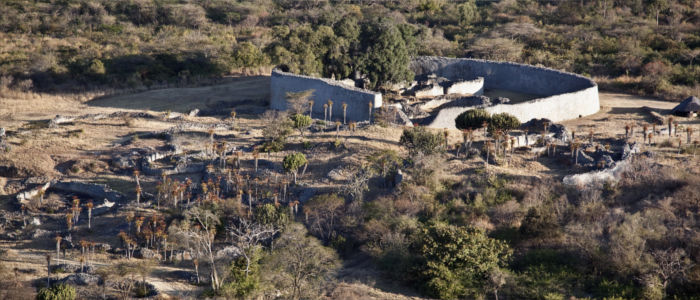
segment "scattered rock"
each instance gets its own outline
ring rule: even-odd
[[[191,117],[195,117],[199,114],[200,110],[195,108],[195,109],[192,110],[188,112],[188,116]]]
[[[134,257],[138,258],[149,259],[156,259],[160,260],[161,259],[161,255],[152,250],[151,250],[147,248],[141,248],[137,250],[136,250],[134,254]]]
[[[42,224],[41,223],[39,219],[40,218],[35,217],[34,216],[30,222],[31,226],[32,225],[38,226]]]
[[[590,156],[588,155],[583,151],[578,151],[578,156],[577,160],[578,164],[586,166],[586,165],[590,165],[594,164],[595,160]]]
[[[624,147],[623,145],[623,150],[621,160],[626,160],[635,154],[640,153],[640,148],[638,144],[636,143],[629,144],[625,143]]]
[[[344,170],[340,168],[337,168],[332,170],[327,174],[328,179],[329,178],[335,181],[342,181],[346,180],[346,175],[344,174],[345,172]]]
[[[600,168],[607,168],[612,167],[612,166],[614,163],[614,161],[610,155],[602,155],[598,161],[596,165]]]
[[[234,258],[240,255],[241,253],[238,247],[232,246],[228,246],[224,248],[218,251],[217,251],[215,255],[216,259],[230,258]]]
[[[47,230],[40,229],[36,229],[32,235],[32,239],[37,239],[49,236],[51,235],[51,232]]]
[[[99,285],[102,281],[99,276],[86,273],[78,273],[69,275],[58,281],[60,283],[65,284],[82,286],[95,285]]]

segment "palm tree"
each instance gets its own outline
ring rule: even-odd
[[[73,221],[74,217],[73,214],[69,213],[64,217],[66,217],[67,227],[68,227],[68,231],[72,231],[73,225]]]
[[[339,137],[339,131],[341,123],[338,121],[335,122],[336,128],[336,139],[340,138]]]
[[[327,120],[328,114],[328,104],[324,104],[323,106],[324,110],[324,122],[328,121]]]
[[[626,139],[629,138],[629,134],[631,129],[631,126],[628,124],[626,124],[624,128],[625,128],[625,137]]]
[[[356,122],[350,122],[349,126],[351,131],[354,132],[356,128]]]
[[[369,110],[368,121],[371,125],[372,120],[373,104],[370,100],[370,102],[368,104]]]
[[[47,287],[50,287],[50,278],[51,270],[50,272],[51,260],[51,255],[49,254],[46,255],[47,269]]]
[[[309,108],[309,117],[312,118],[313,106],[314,102],[313,100],[309,100],[308,102]]]
[[[651,147],[652,141],[652,139],[654,134],[652,133],[648,133],[647,139],[649,147],[650,145]]]
[[[644,124],[643,126],[643,130],[642,134],[643,138],[643,144],[646,144],[646,141],[649,128],[648,124]]]
[[[667,119],[668,123],[668,136],[671,137],[672,126],[673,124],[674,118],[672,117],[670,117]]]
[[[330,99],[327,101],[328,105],[328,111],[329,121],[332,120],[332,113],[333,101],[331,101]]]
[[[687,127],[686,129],[687,139],[687,144],[690,144],[691,142],[691,138],[693,133],[693,129],[691,127]]]
[[[343,124],[346,124],[347,105],[348,104],[344,102],[342,103],[343,115]]]
[[[485,162],[485,166],[487,169],[488,165],[488,164],[492,143],[490,140],[486,140],[484,144],[484,147],[487,153],[486,159]]]
[[[575,165],[578,165],[578,153],[580,150],[580,143],[575,141],[571,143],[572,153],[573,157],[574,155],[575,161]]]
[[[91,226],[91,220],[92,210],[94,205],[92,201],[89,201],[86,205],[88,209],[88,227],[90,230]]]
[[[62,237],[59,235],[55,235],[57,236],[53,239],[56,241],[56,247],[57,259],[60,259],[60,248]]]
[[[254,168],[256,174],[258,171],[258,166],[259,152],[257,148],[256,147],[253,151],[254,163]]]
[[[444,140],[444,146],[446,150],[448,147],[448,143],[449,133],[447,129],[446,128],[443,132]]]

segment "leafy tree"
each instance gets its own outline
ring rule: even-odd
[[[363,43],[364,54],[361,59],[359,69],[368,76],[370,83],[370,88],[379,88],[389,83],[396,83],[411,81],[414,75],[409,68],[409,64],[410,58],[413,53],[409,53],[406,43],[400,30],[393,24],[387,21],[366,25],[362,35],[364,39]]]
[[[272,225],[278,228],[283,226],[289,222],[289,217],[286,213],[287,210],[275,207],[275,205],[268,203],[264,203],[266,204],[259,205],[255,207],[254,215],[256,222],[260,223],[264,225]]]
[[[309,127],[312,123],[312,118],[307,115],[297,113],[297,114],[292,115],[291,119],[293,123],[295,128],[299,131],[303,138],[304,133],[304,130]]]
[[[439,133],[432,133],[425,128],[419,126],[410,128],[404,130],[399,142],[403,146],[407,148],[412,154],[420,153],[428,155],[444,151],[445,137]]]
[[[37,295],[37,300],[71,300],[76,299],[76,291],[74,287],[70,285],[64,284],[57,284],[50,287],[46,287],[41,289]]]
[[[235,46],[232,54],[232,58],[234,67],[240,68],[245,67],[256,67],[265,65],[269,63],[267,56],[257,47],[253,44],[249,42],[243,42]]]
[[[457,6],[459,18],[459,25],[463,27],[467,27],[474,23],[474,22],[478,20],[478,11],[474,0],[469,0]]]
[[[259,248],[255,248],[249,255],[250,257],[250,264],[244,256],[239,256],[233,260],[229,267],[228,274],[228,282],[222,285],[222,286],[218,293],[223,296],[239,299],[246,298],[261,288],[261,274],[259,262],[262,256]]]
[[[283,160],[283,165],[284,169],[290,172],[294,175],[294,182],[296,185],[297,179],[297,173],[299,168],[304,165],[308,163],[307,159],[303,153],[293,153],[286,156]]]
[[[505,265],[513,252],[505,242],[490,238],[481,230],[469,227],[459,227],[437,222],[428,225],[423,229],[416,248],[425,260],[422,268],[425,279],[424,287],[429,295],[443,299],[468,298],[474,294],[479,293],[478,289],[488,284],[490,274],[494,270]]]
[[[491,119],[490,114],[486,111],[482,109],[471,109],[464,112],[457,116],[455,120],[455,126],[459,129],[475,129],[482,128],[484,123],[489,123]]]
[[[501,113],[492,115],[489,121],[489,131],[499,130],[505,132],[519,128],[521,124],[519,120],[514,116],[507,113]]]
[[[524,235],[530,237],[549,237],[555,235],[559,227],[557,222],[556,217],[550,209],[533,207],[529,209],[520,228],[520,232]]]

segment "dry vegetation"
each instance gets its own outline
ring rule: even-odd
[[[153,289],[165,297],[197,297],[214,294],[235,297],[269,296],[279,289],[284,297],[372,298],[461,297],[494,297],[494,291],[507,298],[612,297],[657,299],[666,296],[688,297],[698,291],[696,235],[698,225],[688,216],[698,212],[699,152],[685,143],[685,131],[670,137],[660,136],[640,149],[652,154],[641,154],[618,182],[599,187],[577,188],[561,184],[564,175],[589,171],[590,167],[576,165],[563,144],[558,156],[534,155],[525,147],[505,156],[492,157],[485,168],[485,155],[455,155],[455,148],[463,143],[461,131],[447,132],[449,150],[427,155],[401,146],[402,127],[361,124],[355,131],[314,123],[303,136],[289,130],[282,151],[266,153],[264,148],[288,117],[278,114],[264,114],[267,77],[235,78],[213,87],[155,90],[128,96],[101,97],[90,101],[44,96],[2,98],[4,121],[10,151],[0,155],[3,215],[3,267],[15,270],[2,279],[6,294],[31,295],[46,283],[46,253],[53,256],[52,265],[89,265],[92,273],[107,278],[106,294],[141,296]],[[621,94],[601,93],[601,111],[595,115],[563,123],[585,141],[592,130],[594,144],[583,150],[591,153],[609,143],[618,152],[628,124],[638,129],[628,140],[642,143],[641,127],[654,121],[644,106],[664,115],[673,104]],[[50,189],[40,202],[38,196],[21,206],[15,200],[16,193],[51,179],[105,184],[127,197],[116,209],[93,216],[87,226],[87,195]],[[203,165],[205,170],[162,177],[142,173],[136,183],[132,168],[118,165],[115,158],[135,151],[158,152],[171,145],[192,156],[190,166]],[[459,261],[437,261],[443,248],[420,248],[440,231],[462,234],[503,257],[495,261],[486,258],[464,265]],[[317,263],[316,272],[295,285],[290,272],[294,267],[278,260],[301,246],[308,257],[298,257],[301,264]],[[214,281],[207,245],[213,242],[211,255],[231,246],[252,251],[251,274],[245,275],[246,260],[214,257],[218,277]],[[309,166],[300,165],[297,186],[283,167],[287,156],[293,153],[304,153]],[[264,235],[250,243],[228,234],[246,222],[259,225],[250,230]],[[200,231],[209,226],[198,221],[209,213],[225,226],[209,241]],[[105,118],[83,118],[48,129],[46,121],[56,116],[101,115]],[[101,284],[76,285],[79,297],[101,297]],[[700,122],[696,119],[675,117],[680,128],[697,128],[691,139],[700,137]],[[148,168],[168,168],[176,164],[178,155],[154,161]],[[79,219],[67,225],[66,214],[76,207],[71,197],[78,196]],[[194,108],[211,112],[212,116],[177,116]],[[56,235],[74,240],[72,245],[62,240],[60,257],[56,257]],[[184,186],[186,196],[168,192],[189,180],[194,184]],[[133,254],[157,260],[151,267],[144,267],[144,258],[125,259]],[[474,148],[483,149],[483,132],[475,132]],[[170,130],[171,136],[165,139],[148,133]],[[72,273],[51,273],[52,283]],[[88,254],[82,254],[80,240],[92,242],[88,246]],[[233,126],[212,131],[206,129],[222,123]],[[308,238],[307,247],[288,242]],[[397,170],[403,171],[401,184],[395,186]],[[225,162],[219,152],[225,141]],[[444,247],[456,241],[445,236]],[[159,236],[151,241],[144,231]],[[677,141],[682,140],[685,146],[679,151]],[[237,112],[234,120],[229,113],[232,108]],[[125,118],[125,113],[144,113]],[[457,288],[444,290],[444,283]],[[431,131],[443,138],[443,131]],[[34,217],[42,224],[32,225]],[[278,246],[270,248],[272,238]]]

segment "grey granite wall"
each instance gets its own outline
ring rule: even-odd
[[[492,113],[499,113],[506,112],[516,116],[522,123],[534,118],[546,118],[555,122],[572,119],[593,114],[600,110],[597,85],[592,80],[576,74],[535,66],[513,63],[460,58],[426,57],[419,57],[412,61],[411,68],[417,74],[428,74],[432,73],[455,81],[473,78],[477,76],[484,77],[484,88],[489,89],[499,89],[530,94],[541,95],[541,98],[515,104],[499,104],[485,109]],[[428,126],[439,128],[455,128],[454,118],[461,113],[474,107],[450,107],[440,110]]]
[[[296,92],[313,89],[314,93],[312,97],[314,101],[314,118],[323,118],[323,106],[329,99],[333,101],[333,108],[332,117],[333,121],[337,120],[342,122],[343,115],[342,102],[347,103],[347,121],[364,121],[368,120],[369,114],[369,103],[372,102],[374,109],[382,106],[382,94],[346,85],[332,79],[318,78],[294,74],[275,69],[271,74],[271,97],[270,104],[271,108],[279,110],[287,110],[286,92]]]

